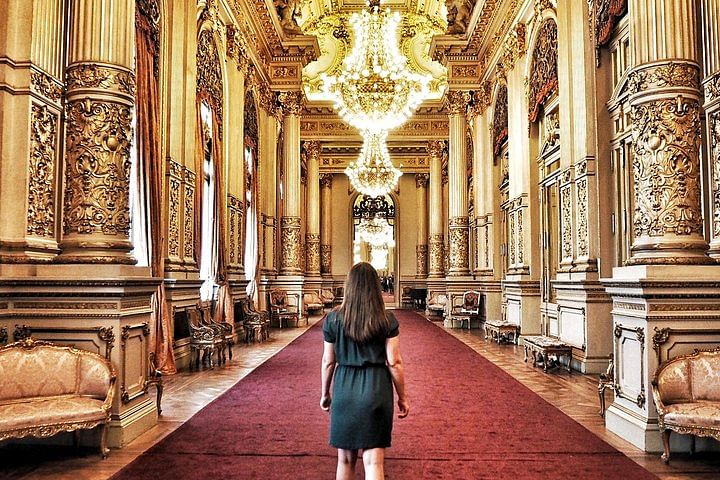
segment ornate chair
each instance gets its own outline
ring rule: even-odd
[[[245,333],[245,342],[248,343],[258,341],[263,341],[269,337],[269,318],[267,312],[262,312],[255,310],[253,303],[248,299],[241,300],[243,316],[243,325]]]
[[[414,308],[415,304],[414,299],[412,295],[412,287],[408,286],[404,286],[402,289],[401,298],[401,306],[404,308]]]
[[[221,365],[226,363],[226,349],[230,349],[230,359],[232,359],[231,344],[234,344],[232,329],[231,325],[225,322],[219,323],[214,320],[212,314],[212,306],[210,302],[199,302],[199,308],[202,314],[201,320],[202,324],[211,328],[215,331],[217,339],[216,348],[218,355],[218,364]]]
[[[342,303],[344,298],[344,286],[334,287],[334,305],[338,305]]]
[[[317,291],[310,291],[303,294],[303,307],[306,315],[311,311],[318,312],[322,314],[324,307],[324,303],[322,299]]]
[[[320,297],[322,300],[325,307],[332,307],[334,303],[335,296],[330,289],[321,289],[320,292]]]
[[[462,329],[463,322],[468,321],[468,328],[469,330],[474,319],[479,320],[480,316],[480,309],[482,296],[480,292],[474,291],[465,291],[461,297],[461,302],[457,303],[457,301],[460,297],[459,295],[453,297],[452,306],[449,314],[451,323],[455,320],[459,321]]]
[[[286,326],[290,320],[294,322],[296,326],[299,326],[300,315],[299,298],[298,294],[291,294],[283,290],[277,289],[270,291],[270,310],[271,320],[276,320],[280,329],[285,321]]]
[[[616,392],[616,385],[614,381],[614,357],[612,353],[609,357],[609,364],[605,373],[599,373],[598,392],[600,404],[600,416],[604,418],[605,410],[605,390],[609,388],[614,392]]]
[[[428,299],[426,303],[426,313],[428,316],[437,317],[443,318],[447,307],[448,299],[446,294],[442,293],[434,292],[430,292]]]
[[[150,351],[149,362],[149,372],[148,377],[145,384],[149,386],[154,385],[156,388],[156,394],[158,415],[161,415],[162,412],[161,403],[163,392],[163,387],[162,374],[157,367],[155,360],[155,353]]]
[[[190,340],[191,356],[190,367],[194,364],[196,369],[200,367],[201,355],[204,362],[208,364],[210,368],[214,368],[213,355],[217,345],[223,340],[218,338],[216,330],[202,324],[201,313],[197,308],[190,308],[187,313],[187,318],[190,335]]]

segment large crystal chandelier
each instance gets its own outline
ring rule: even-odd
[[[407,120],[427,95],[432,75],[424,75],[413,72],[408,68],[407,58],[400,52],[397,29],[402,17],[399,13],[380,9],[379,0],[369,0],[369,10],[353,13],[349,19],[354,35],[353,47],[350,53],[344,60],[339,74],[331,76],[323,75],[322,89],[335,100],[335,107],[346,122],[363,132],[387,131],[399,126]]]
[[[358,159],[350,163],[345,172],[354,188],[363,194],[374,197],[383,195],[394,189],[402,172],[392,164],[386,142],[388,132],[365,132],[363,146]]]

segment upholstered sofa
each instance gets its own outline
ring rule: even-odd
[[[98,354],[27,338],[0,348],[0,431],[0,440],[30,436],[39,437],[49,437],[64,431],[76,431],[103,425],[100,447],[103,458],[107,456],[107,431],[115,385],[116,375],[110,363]]]
[[[658,413],[658,423],[663,436],[664,451],[662,458],[665,463],[669,462],[670,451],[669,446],[670,432],[674,431],[678,433],[709,437],[720,441],[720,348],[707,351],[696,351],[691,354],[678,356],[661,364],[656,371],[652,380],[653,396]]]
[[[320,295],[318,291],[309,291],[303,294],[303,304],[304,310],[306,314],[312,311],[322,313],[324,308],[324,302]]]

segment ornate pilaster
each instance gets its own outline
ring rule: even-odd
[[[306,237],[305,245],[306,247],[306,273],[311,276],[320,276],[320,190],[319,167],[321,147],[318,141],[310,141],[303,144],[305,152],[307,156],[307,214]]]
[[[61,246],[64,253],[57,259],[62,262],[135,264],[135,259],[131,255],[129,203],[130,148],[132,141],[132,124],[135,87],[135,77],[133,69],[134,35],[134,3],[117,0],[105,2],[86,0],[72,3],[70,32],[69,65],[66,71],[66,153],[63,240]]]
[[[281,275],[297,275],[301,273],[300,262],[301,247],[300,228],[300,193],[301,187],[300,170],[300,113],[302,109],[302,92],[280,92],[277,97],[284,114],[283,120],[284,142],[283,154],[284,190],[284,215],[281,219],[281,252],[280,271]]]
[[[707,150],[709,157],[709,161],[711,197],[711,213],[712,217],[711,238],[709,255],[717,260],[720,256],[720,31],[716,28],[720,19],[720,0],[703,0],[703,29],[704,57],[703,61],[704,69],[704,79],[702,83],[704,88],[705,102],[703,106],[706,114],[707,138]]]
[[[449,271],[447,272],[449,276],[461,276],[469,274],[469,247],[468,198],[467,153],[466,132],[467,128],[466,111],[471,99],[470,93],[466,91],[450,91],[447,95],[447,107],[449,111],[449,122],[450,126],[448,171],[449,213]]]
[[[417,197],[417,217],[418,221],[416,250],[417,256],[417,261],[416,278],[426,278],[428,274],[428,262],[427,258],[428,250],[428,219],[427,208],[428,196],[429,174],[415,174]]]
[[[442,213],[442,160],[445,149],[445,142],[438,140],[433,140],[428,143],[427,150],[430,160],[429,196],[430,194],[429,207],[429,266],[428,277],[435,278],[439,278],[444,277],[444,268],[443,253],[444,247]]]
[[[331,276],[332,272],[332,250],[331,246],[332,240],[332,183],[333,173],[320,174],[321,202],[321,226],[320,239],[321,243],[320,250],[320,271],[323,276]]]

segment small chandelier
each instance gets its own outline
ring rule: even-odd
[[[322,74],[322,89],[335,100],[335,108],[345,121],[362,132],[375,132],[392,130],[405,122],[427,95],[432,76],[427,74],[423,75],[411,71],[407,65],[407,58],[400,52],[397,31],[402,16],[397,12],[391,13],[389,9],[380,10],[380,0],[370,0],[368,10],[354,13],[348,18],[354,33],[354,39],[352,51],[344,60],[339,74],[330,76]]]
[[[345,169],[345,173],[349,178],[352,186],[361,193],[373,197],[384,195],[394,189],[402,172],[393,165],[390,159],[390,155],[386,144],[387,132],[382,131],[372,133],[366,132],[363,138],[363,146],[358,159],[353,162]]]
[[[393,238],[393,229],[385,218],[377,216],[372,219],[363,219],[360,223],[357,228],[359,239],[369,244],[375,248],[386,248],[395,246],[395,242]]]

